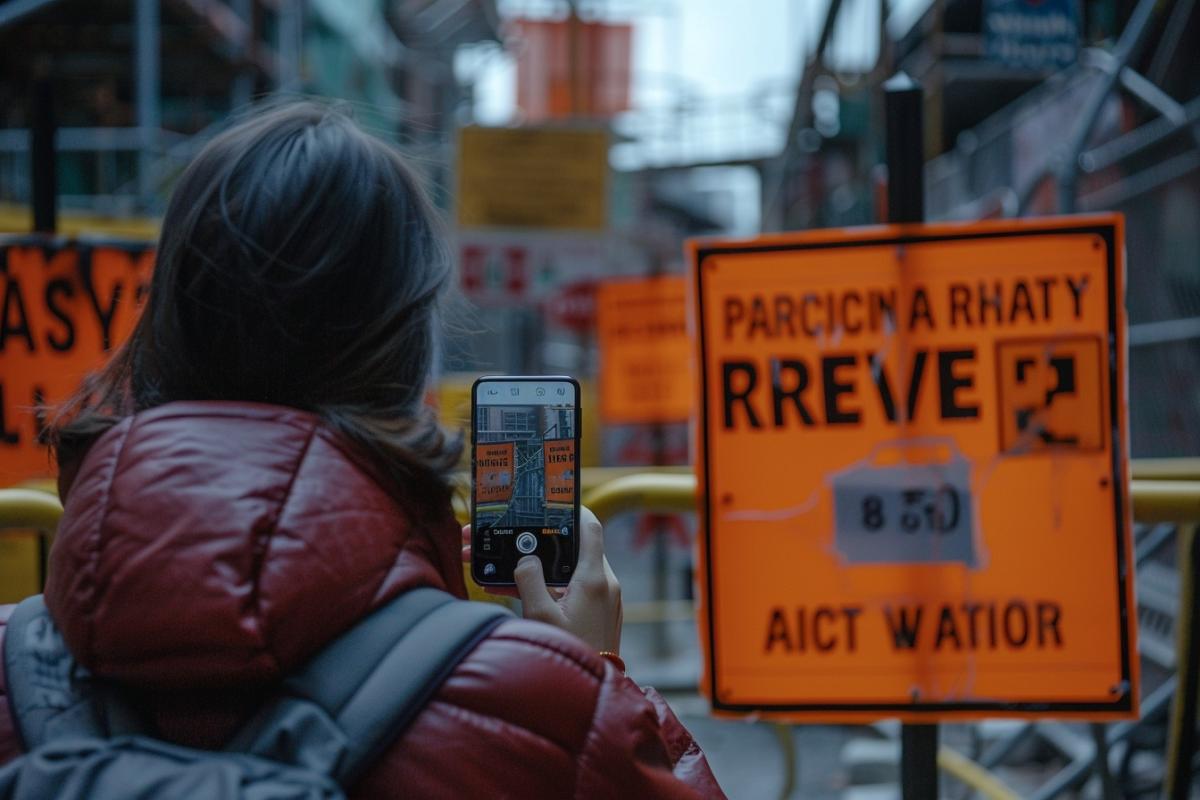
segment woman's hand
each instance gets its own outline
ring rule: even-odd
[[[541,562],[536,556],[526,556],[517,563],[514,576],[525,617],[552,625],[574,634],[598,651],[619,652],[623,614],[619,583],[604,554],[603,529],[595,515],[584,506],[580,514],[579,558],[575,573],[564,592],[557,594],[546,585]],[[470,562],[470,530],[468,526],[463,528],[463,561]],[[490,593],[513,595],[512,589],[482,587]]]

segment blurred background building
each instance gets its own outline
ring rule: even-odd
[[[591,371],[597,359],[588,316],[589,282],[598,277],[679,271],[685,236],[862,224],[882,218],[881,81],[902,68],[925,86],[928,216],[963,219],[1106,209],[1125,211],[1129,222],[1132,376],[1166,376],[1171,390],[1137,395],[1133,409],[1134,455],[1195,453],[1199,445],[1196,375],[1200,329],[1200,247],[1196,75],[1200,74],[1200,20],[1191,0],[1046,0],[908,0],[887,6],[875,0],[765,1],[735,17],[723,3],[613,0],[355,0],[8,0],[0,5],[0,216],[8,230],[25,230],[32,197],[31,128],[37,96],[47,97],[57,131],[57,204],[65,213],[154,220],[183,164],[229,118],[277,95],[336,97],[371,131],[400,143],[425,173],[439,203],[454,214],[459,128],[481,123],[539,129],[572,124],[608,133],[604,163],[603,220],[587,232],[543,218],[515,226],[493,218],[460,227],[459,258],[488,279],[464,286],[471,301],[493,311],[499,328],[520,334],[503,340],[480,333],[448,348],[447,370]],[[508,258],[541,281],[503,278]],[[501,298],[494,286],[507,282],[520,288]],[[554,312],[572,305],[582,316]]]
[[[30,202],[29,129],[33,114],[33,88],[40,83],[50,86],[57,134],[59,203],[64,210],[84,210],[105,216],[160,214],[172,181],[198,147],[233,116],[273,94],[322,96],[342,100],[367,129],[412,147],[419,163],[432,165],[440,159],[465,91],[454,72],[454,54],[463,44],[499,40],[499,18],[492,0],[461,2],[358,0],[41,0],[11,0],[0,5],[0,202],[23,205]],[[446,178],[430,166],[435,185]]]

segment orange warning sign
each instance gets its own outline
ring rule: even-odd
[[[153,264],[153,251],[149,243],[122,244],[36,237],[0,236],[0,363],[0,487],[51,474],[51,463],[45,449],[36,441],[43,421],[35,409],[65,400],[89,373],[101,367],[110,351],[124,340],[137,320],[137,308],[147,288]]]
[[[597,289],[597,317],[601,362],[600,366],[601,414],[606,422],[617,424],[685,421],[689,418],[694,402],[694,389],[690,372],[691,346],[686,327],[686,279],[682,276],[661,276],[648,279],[608,282]]]
[[[577,473],[575,462],[575,439],[560,439],[558,440],[545,440],[543,445],[545,498],[548,505],[564,504],[574,507],[576,490],[575,477]]]
[[[1138,704],[1127,476],[1123,223],[1117,215],[995,222],[835,230],[743,241],[701,241],[690,244],[700,380],[701,588],[706,690],[717,712],[762,713],[806,721],[859,721],[892,716],[915,722],[1002,716],[1133,717]]]
[[[513,494],[515,479],[515,442],[510,442],[478,444],[475,449],[475,500],[477,504],[501,504],[509,502]]]

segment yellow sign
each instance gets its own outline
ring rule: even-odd
[[[599,285],[596,297],[601,363],[600,385],[601,413],[607,423],[646,423],[687,421],[695,403],[690,368],[690,343],[686,328],[686,280],[681,276],[662,276],[648,279],[610,282]]]
[[[1114,215],[951,225],[880,227],[690,245],[700,384],[698,479],[702,486],[701,588],[706,690],[717,712],[770,714],[797,720],[854,721],[896,716],[908,721],[1044,715],[1097,719],[1132,718],[1138,706],[1127,457],[1123,222]]]
[[[589,230],[603,230],[607,224],[608,136],[605,130],[564,128],[501,128],[467,127],[459,132],[458,193],[458,222],[461,227],[502,227]]]

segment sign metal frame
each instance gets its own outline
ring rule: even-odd
[[[1122,368],[1127,364],[1123,316],[1118,303],[1124,284],[1124,254],[1117,251],[1121,222],[1118,215],[1083,216],[1001,221],[970,224],[891,225],[868,228],[850,238],[839,238],[839,230],[765,236],[756,240],[693,240],[687,243],[692,266],[690,311],[698,348],[697,374],[700,402],[697,426],[702,462],[700,503],[705,595],[702,612],[706,682],[702,682],[714,712],[729,714],[757,713],[818,719],[823,713],[839,720],[898,717],[907,722],[929,722],[997,717],[1034,717],[1059,716],[1097,720],[1129,718],[1137,712],[1138,691],[1130,601],[1132,591],[1130,510],[1123,487],[1128,485],[1126,410],[1123,400]],[[1112,441],[1111,473],[1115,535],[1120,673],[1124,688],[1112,702],[1050,701],[1030,699],[845,703],[831,702],[729,702],[721,698],[716,642],[717,630],[713,564],[713,476],[716,466],[711,458],[709,434],[713,411],[709,406],[709,351],[704,310],[706,261],[711,257],[770,252],[798,252],[845,248],[913,245],[983,239],[1030,238],[1067,235],[1099,236],[1105,244],[1107,339],[1109,358],[1105,385],[1111,411],[1106,421]]]

